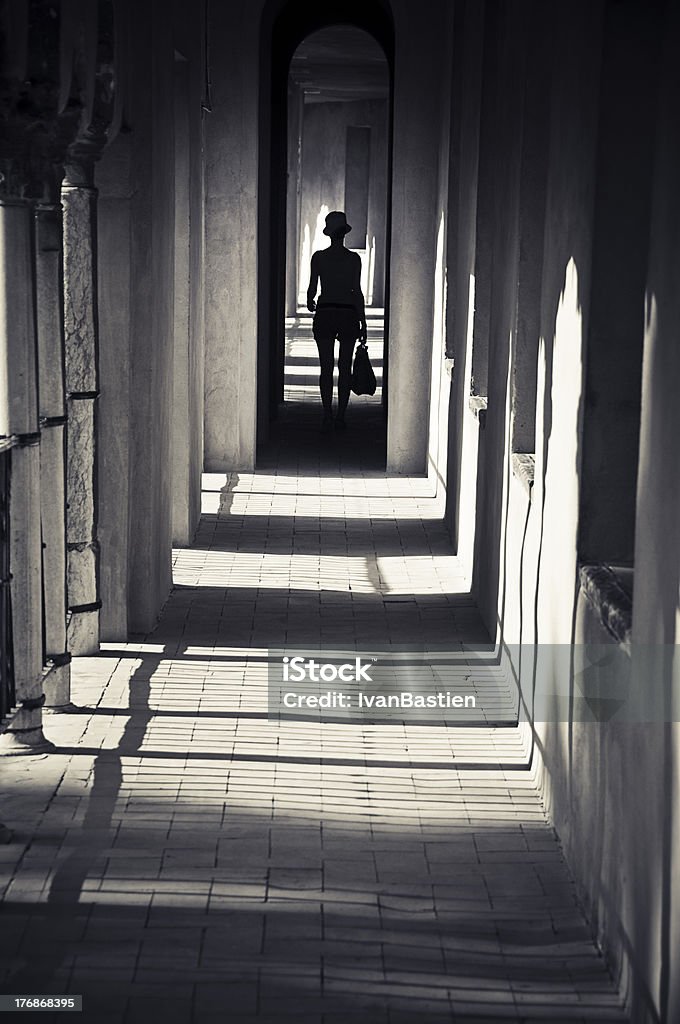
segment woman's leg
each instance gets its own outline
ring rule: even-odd
[[[350,395],[351,387],[351,380],[352,360],[355,344],[355,339],[347,339],[346,337],[340,339],[340,345],[338,366],[339,370],[338,389],[338,403],[337,420],[343,422]]]
[[[334,355],[335,338],[315,338],[319,354],[320,366],[319,384],[322,404],[324,412],[324,418],[330,418],[332,413],[333,383]]]

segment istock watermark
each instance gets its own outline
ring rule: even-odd
[[[440,669],[425,652],[391,646],[382,647],[379,653],[334,650],[270,651],[268,659],[269,713],[270,718],[297,717],[323,719],[427,723],[445,724],[447,716],[469,724],[478,721],[478,694],[469,685],[469,673],[449,674],[449,680],[442,680]]]
[[[520,721],[642,724],[680,721],[680,645],[589,644],[535,645],[488,644],[414,647],[389,643],[371,649],[318,647],[308,650],[281,648],[268,651],[268,717],[379,723],[388,722],[450,726],[510,726]]]
[[[370,667],[376,662],[377,658],[371,658],[367,664],[359,657],[355,657],[352,662],[347,662],[337,665],[329,661],[319,662],[313,658],[306,658],[298,655],[293,657],[285,656],[281,657],[283,680],[287,682],[303,682],[307,681],[316,682],[320,681],[331,682],[338,680],[345,682],[359,682],[363,681],[369,683],[373,681],[369,673]]]

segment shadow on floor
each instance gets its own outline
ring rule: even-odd
[[[319,401],[285,402],[280,405],[277,418],[270,424],[270,437],[267,443],[257,446],[257,469],[264,470],[276,467],[280,472],[292,467],[300,474],[306,469],[317,469],[322,473],[384,473],[386,462],[386,420],[381,401],[352,397],[347,412],[347,429],[326,434],[320,433],[321,406]]]
[[[5,782],[1,817],[15,831],[15,842],[2,850],[8,873],[0,935],[0,987],[3,993],[83,994],[85,1024],[305,1024],[400,1024],[519,1021],[624,1021],[613,985],[577,903],[574,887],[530,772],[513,768],[499,753],[512,747],[518,730],[463,729],[267,720],[266,667],[256,659],[272,645],[409,643],[489,644],[469,594],[455,591],[441,522],[427,515],[383,520],[371,494],[364,518],[340,515],[344,528],[311,530],[304,516],[236,515],[229,484],[218,515],[203,517],[197,545],[177,560],[191,580],[176,588],[153,635],[87,660],[92,668],[111,660],[102,689],[94,695],[87,667],[74,666],[74,700],[80,701],[79,680],[94,710],[50,718],[49,734],[59,749],[30,775]],[[385,432],[380,406],[356,402],[346,433],[321,436],[316,429],[320,408],[309,402],[285,407],[258,459],[258,473],[309,478],[346,474],[384,480]],[[319,561],[331,551],[340,556],[332,565]],[[40,1012],[41,1024],[62,1016]]]

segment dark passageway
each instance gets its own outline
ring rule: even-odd
[[[285,205],[285,251],[278,236],[272,240],[273,251],[286,254],[272,269],[279,302],[271,316],[279,320],[276,347],[270,344],[260,358],[260,374],[268,363],[275,434],[280,437],[282,425],[290,441],[290,431],[283,425],[299,421],[313,432],[317,431],[306,405],[318,399],[318,374],[318,358],[312,338],[312,318],[308,315],[307,300],[312,253],[327,248],[330,238],[323,231],[329,210],[343,210],[351,227],[344,245],[361,259],[361,287],[370,321],[370,352],[380,374],[377,396],[386,410],[387,346],[385,308],[388,282],[390,127],[390,71],[383,48],[370,33],[347,23],[320,29],[304,37],[291,55],[288,73],[285,140],[278,121],[284,111],[275,112],[272,136],[272,158],[281,160],[285,142],[287,169],[285,194],[274,194],[274,208]],[[382,441],[384,465],[387,427],[376,422],[369,425],[370,447]],[[259,435],[267,437],[269,430],[263,428]],[[295,409],[281,407],[293,401]],[[352,415],[357,399],[352,399]]]

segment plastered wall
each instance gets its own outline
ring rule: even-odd
[[[679,433],[670,379],[678,379],[677,348],[671,324],[677,316],[669,282],[677,271],[679,233],[673,180],[679,156],[668,118],[679,93],[671,56],[678,19],[626,3],[555,7],[541,29],[550,59],[548,148],[540,283],[527,276],[523,239],[536,236],[538,191],[523,188],[536,175],[525,159],[537,136],[525,134],[527,110],[536,111],[525,83],[513,111],[512,75],[503,76],[502,117],[510,131],[497,135],[499,172],[484,196],[493,206],[493,260],[487,272],[488,320],[488,409],[477,419],[463,401],[453,420],[450,453],[460,444],[460,501],[452,506],[464,561],[474,561],[474,590],[489,629],[513,659],[530,717],[534,712],[536,677],[568,696],[568,712],[547,701],[535,721],[534,756],[546,800],[596,934],[629,1001],[632,1021],[673,1021],[679,1014],[674,965],[678,957],[677,725],[663,723],[673,716],[677,676],[677,467],[668,440]],[[604,624],[604,610],[580,588],[579,566],[595,557],[607,561],[626,549],[625,535],[636,537],[632,658]],[[518,392],[526,403],[525,378],[513,389],[513,377],[532,348],[530,307],[538,311],[534,484],[519,472],[515,453],[529,450],[524,407],[513,407]],[[583,721],[578,708],[624,689],[630,721]],[[633,49],[641,81],[626,83],[636,102],[626,102],[615,81],[624,56],[629,78]],[[470,533],[460,530],[472,508],[476,510],[474,560],[469,557]],[[658,91],[653,78],[663,60],[661,36],[666,37],[666,75]],[[587,659],[606,644],[613,654],[594,670]],[[530,48],[538,20],[531,18],[518,45]],[[465,467],[475,462],[476,492],[465,487]],[[635,421],[641,391],[640,441],[623,420]],[[631,482],[637,470],[637,512],[630,507]],[[456,277],[459,303],[465,304],[462,273]],[[611,175],[628,198],[616,201]],[[640,162],[651,150],[655,171]],[[615,156],[628,150],[636,155],[627,161]],[[462,330],[453,339],[461,352]]]
[[[174,516],[181,540],[188,541],[200,513],[202,409],[203,313],[202,278],[201,100],[204,83],[200,18],[182,27],[182,5],[177,5],[176,22],[151,3],[136,13],[129,62],[128,99],[123,129],[97,165],[99,301],[101,395],[98,410],[100,429],[98,485],[99,491],[102,639],[109,640],[152,629],[170,590]],[[179,134],[183,142],[184,166],[192,187],[181,212],[178,260],[183,268],[184,360],[175,366],[176,321],[175,290],[176,221],[175,142]],[[180,32],[184,45],[186,105],[177,129],[175,30]]]
[[[304,301],[309,279],[309,260],[314,247],[324,247],[329,243],[326,236],[319,237],[326,211],[345,209],[346,129],[353,124],[370,127],[369,178],[366,200],[368,209],[367,238],[354,231],[347,236],[346,243],[350,248],[366,250],[365,260],[374,260],[372,305],[382,306],[384,300],[387,194],[387,130],[388,106],[385,100],[315,103],[303,106],[299,233],[297,251],[298,301]]]
[[[205,470],[251,469],[255,463],[257,387],[258,251],[257,246],[258,209],[257,192],[258,170],[259,32],[262,3],[257,2],[218,4],[211,7],[211,36],[213,43],[212,94],[214,110],[206,125],[205,338]]]

